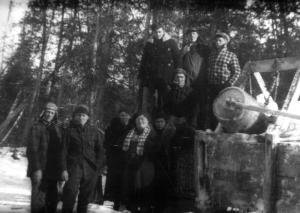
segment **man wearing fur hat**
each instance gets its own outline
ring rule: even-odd
[[[151,104],[147,105],[151,106],[155,105],[157,109],[161,109],[164,103],[165,96],[168,91],[168,86],[172,81],[173,71],[180,66],[180,53],[177,44],[164,29],[163,25],[154,25],[152,28],[154,35],[147,43],[144,50],[144,54],[141,63],[140,74],[140,78],[142,81],[142,86],[147,88],[149,94],[146,95],[142,98],[146,98]],[[151,100],[155,93],[157,94],[155,98],[154,105]],[[152,109],[145,109],[151,114]]]
[[[63,168],[62,177],[65,181],[67,181],[64,187],[63,198],[63,204],[62,213],[72,213],[77,195],[78,194],[77,212],[86,213],[88,203],[92,201],[94,190],[97,181],[99,168],[100,170],[103,166],[104,152],[99,133],[97,129],[89,124],[89,108],[84,105],[80,105],[75,108],[69,127],[66,129],[63,140],[63,155],[61,163]]]
[[[31,203],[31,212],[44,212],[51,213],[56,211],[58,195],[57,188],[57,182],[60,180],[61,168],[59,167],[60,153],[62,149],[62,131],[61,127],[58,123],[57,116],[57,106],[53,103],[49,102],[46,105],[38,121],[33,124],[30,132],[27,149],[28,165],[28,175],[31,179],[32,184]]]
[[[215,39],[215,49],[211,53],[209,57],[208,76],[207,81],[208,79],[208,93],[210,105],[212,123],[212,129],[217,123],[212,113],[212,103],[220,91],[227,87],[233,86],[237,80],[239,76],[241,71],[237,55],[227,49],[227,45],[230,40],[230,36],[225,33],[221,32],[216,34]]]

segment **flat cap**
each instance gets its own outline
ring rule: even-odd
[[[50,110],[57,111],[58,107],[56,106],[57,105],[51,102],[47,102],[49,103],[46,103],[45,108],[45,110]]]
[[[217,32],[215,36],[216,38],[221,37],[227,40],[228,43],[230,40],[230,36],[227,34],[223,32],[218,32],[218,34]]]

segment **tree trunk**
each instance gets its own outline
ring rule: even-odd
[[[72,30],[72,34],[73,34],[70,38],[70,39],[67,51],[67,55],[70,57],[73,48],[74,38],[74,34],[76,26],[77,9],[76,8],[78,7],[74,7],[73,12],[73,18],[74,22],[71,23]],[[59,106],[61,105],[62,97],[64,89],[64,82],[65,81],[61,80],[60,87],[57,98],[57,105]],[[62,77],[63,75],[62,79],[66,74],[67,70],[67,68],[64,68],[63,70]]]
[[[93,108],[95,105],[98,93],[98,91],[101,86],[98,80],[101,80],[101,71],[100,71],[98,66],[97,65],[97,55],[99,43],[100,33],[100,18],[101,20],[100,13],[101,9],[99,5],[97,5],[96,10],[96,26],[94,38],[92,48],[92,62],[91,73],[94,79],[93,84],[91,90],[90,98],[89,102],[90,106],[90,110],[91,118],[94,119],[94,110]]]
[[[63,1],[62,6],[61,15],[60,28],[60,29],[58,37],[59,38],[56,55],[55,60],[55,65],[53,73],[52,72],[51,77],[49,80],[49,84],[48,82],[45,94],[47,96],[51,95],[51,92],[53,92],[53,89],[57,80],[57,75],[59,71],[60,66],[61,68],[61,63],[59,63],[61,49],[63,38],[64,27],[64,23],[65,5]]]
[[[288,23],[286,18],[287,2],[285,1],[280,1],[278,2],[279,6],[279,18],[280,16],[281,23],[283,26],[283,36],[285,43],[285,49],[287,50],[285,55],[284,56],[290,55],[290,51],[293,49],[292,46],[291,38],[288,31]]]
[[[4,73],[3,72],[3,68],[4,54],[6,47],[5,48],[6,44],[6,40],[8,28],[9,23],[11,14],[13,7],[13,0],[10,0],[9,5],[9,9],[7,18],[6,25],[4,33],[2,40],[1,58],[0,70],[0,74]]]
[[[22,138],[22,144],[25,144],[29,130],[31,126],[33,118],[33,111],[35,103],[38,98],[39,95],[41,82],[42,78],[45,55],[48,40],[47,23],[47,7],[46,7],[42,9],[43,15],[43,20],[42,37],[42,41],[41,56],[39,66],[37,73],[37,78],[35,83],[34,90],[33,90],[29,104],[27,116],[28,116],[25,125]]]
[[[114,18],[114,1],[110,2],[111,6],[107,12],[107,18],[102,20],[100,16],[101,12],[101,7],[99,7],[97,18],[97,22],[96,31],[94,39],[93,52],[93,70],[95,71],[96,77],[95,85],[93,85],[90,102],[94,118],[94,120],[96,115],[100,123],[102,123],[104,107],[103,100],[107,75],[107,71],[111,56],[112,34],[113,30]],[[101,40],[101,48],[98,48],[99,44],[99,40]],[[105,29],[101,28],[101,31],[100,30],[100,26],[105,26]],[[104,33],[100,37],[100,32]],[[96,54],[99,52],[99,55]]]
[[[6,118],[0,125],[0,137],[5,134],[5,132],[7,129],[13,118],[23,109],[25,103],[19,104],[22,92],[20,91],[19,91],[12,105],[11,106]]]

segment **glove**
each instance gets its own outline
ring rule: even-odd
[[[42,177],[42,171],[40,170],[38,170],[34,172],[33,175],[33,182],[38,183],[38,185],[41,181]]]
[[[63,181],[68,181],[69,177],[69,175],[67,171],[68,170],[64,170],[62,173],[61,178]]]

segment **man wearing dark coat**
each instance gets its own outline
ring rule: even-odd
[[[89,110],[87,106],[83,105],[78,105],[73,112],[72,120],[68,128],[66,129],[63,140],[63,152],[61,164],[63,169],[62,178],[67,181],[64,187],[63,196],[63,202],[62,213],[71,213],[74,207],[77,195],[78,193],[77,210],[78,213],[86,213],[88,203],[92,201],[94,190],[95,189],[98,176],[98,171],[103,167],[104,151],[100,138],[100,134],[96,128],[96,127],[90,125],[89,120]]]
[[[188,28],[187,34],[188,42],[184,46],[182,50],[182,67],[187,73],[187,77],[186,81],[187,85],[188,85],[194,89],[195,98],[197,101],[193,118],[193,125],[199,129],[204,129],[204,123],[206,114],[205,113],[206,109],[205,98],[206,91],[207,73],[209,50],[208,45],[204,45],[200,40],[198,29],[194,27]]]
[[[189,29],[188,29],[187,33],[188,41],[184,46],[182,50],[182,67],[187,73],[188,78],[187,79],[187,85],[188,85],[194,88],[204,88],[206,83],[207,68],[208,64],[209,48],[208,46],[201,43],[199,38],[198,29],[194,27],[193,27]]]
[[[44,212],[51,213],[55,213],[58,201],[58,197],[57,184],[60,179],[60,175],[62,170],[59,166],[60,156],[62,149],[62,128],[57,119],[57,106],[53,103],[48,102],[45,106],[39,120],[33,124],[30,133],[27,147],[28,167],[27,175],[31,178],[32,187],[31,196],[31,213],[37,213]]]
[[[175,126],[179,125],[181,126],[186,124],[191,125],[192,117],[193,116],[194,100],[192,90],[187,84],[186,86],[186,75],[187,77],[186,71],[181,68],[177,68],[174,73],[174,78],[172,86],[171,84],[171,89],[167,94],[165,103],[164,108],[164,112],[170,117],[169,121],[175,125]]]
[[[106,151],[106,156],[107,160],[106,161],[108,169],[106,182],[105,187],[105,191],[104,200],[114,201],[114,209],[118,209],[120,202],[120,195],[122,179],[123,172],[124,166],[124,161],[122,147],[123,141],[125,137],[129,131],[132,127],[130,120],[130,116],[126,110],[120,110],[117,118],[113,118],[106,130],[105,133],[104,147]]]
[[[148,88],[148,93],[145,98],[150,102],[149,106],[156,106],[153,108],[162,109],[164,102],[164,100],[168,90],[168,86],[172,81],[173,74],[174,70],[180,66],[180,53],[177,44],[164,29],[162,25],[157,25],[152,27],[152,30],[156,33],[148,41],[145,46],[140,68],[140,73],[139,75],[142,82],[141,86]],[[152,111],[152,109],[147,109],[150,114]],[[154,104],[152,100],[155,94]]]

